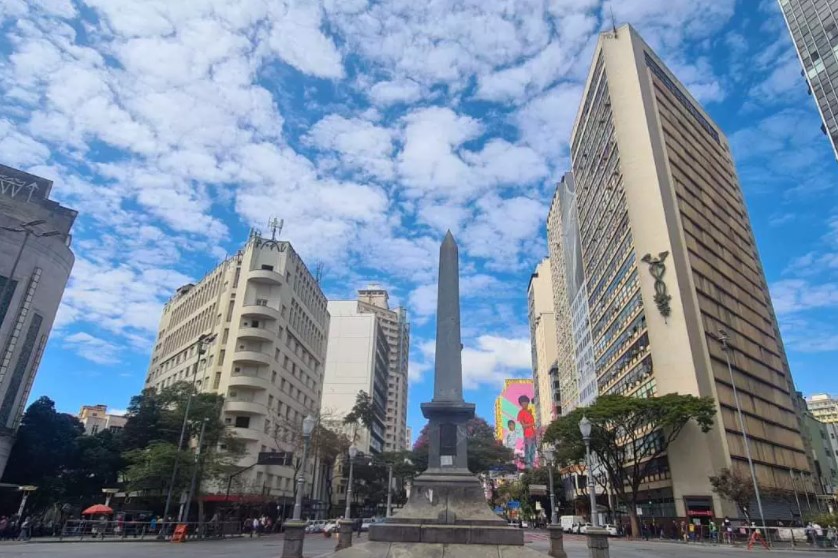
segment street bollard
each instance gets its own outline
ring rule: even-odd
[[[306,523],[300,520],[290,520],[285,523],[284,542],[282,554],[282,558],[302,558]]]
[[[338,520],[339,538],[335,550],[337,551],[352,547],[353,524],[355,523],[351,520]]]
[[[567,558],[567,555],[563,547],[563,530],[561,526],[557,525],[549,525],[548,529],[550,540],[550,544],[549,555],[555,558]]]
[[[588,527],[586,534],[587,536],[587,546],[588,546],[591,558],[609,558],[609,552],[608,533],[606,529],[592,527]]]

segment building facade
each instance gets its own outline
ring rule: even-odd
[[[555,313],[553,299],[552,279],[548,257],[540,262],[531,276],[528,288],[528,313],[530,332],[534,395],[534,403],[536,411],[536,423],[539,428],[545,428],[559,415],[560,401],[554,400],[553,380],[551,370],[558,357]]]
[[[594,363],[598,393],[645,397],[674,393],[713,397],[719,409],[714,427],[707,435],[690,425],[658,461],[643,488],[644,516],[737,515],[736,508],[713,493],[707,477],[726,467],[749,474],[731,386],[731,375],[739,394],[759,483],[766,488],[788,491],[790,474],[811,475],[801,435],[801,418],[794,404],[795,391],[727,138],[630,25],[600,35],[571,135],[571,160]],[[790,518],[789,507],[766,496],[767,515]],[[726,354],[718,338],[724,329],[730,351]]]
[[[374,313],[362,312],[358,301],[328,301],[328,309],[331,317],[329,333],[329,349],[326,360],[321,408],[321,415],[339,423],[352,410],[359,392],[364,391],[371,397],[376,413],[376,419],[369,429],[356,424],[348,433],[357,449],[364,454],[385,452],[385,426],[390,347],[380,318]]]
[[[281,452],[287,457],[284,465],[258,465],[240,476],[240,491],[261,494],[287,504],[294,494],[294,461],[301,451],[300,433],[303,419],[309,415],[317,416],[320,408],[329,326],[327,302],[318,284],[289,242],[265,238],[253,231],[246,245],[236,254],[223,262],[197,283],[183,285],[164,307],[146,381],[146,388],[163,388],[177,382],[193,383],[198,391],[225,395],[222,419],[246,445],[246,455],[239,461],[242,466],[253,465],[260,452]],[[310,459],[305,468],[307,496],[314,476],[314,460]],[[200,351],[198,340],[202,335],[215,335]]]
[[[838,488],[838,466],[833,448],[834,438],[830,439],[830,433],[834,433],[834,429],[827,427],[835,424],[828,425],[820,421],[810,412],[806,412],[803,417],[804,435],[808,437],[813,463],[814,493],[833,496]]]
[[[20,420],[74,262],[74,255],[70,247],[70,234],[77,212],[49,199],[52,181],[0,165],[0,274],[0,378],[0,478],[5,468]]]
[[[120,415],[110,414],[106,405],[84,405],[78,414],[78,418],[84,426],[86,435],[95,435],[101,432],[108,430],[115,432],[123,429],[127,420],[126,416]]]
[[[408,374],[410,331],[406,309],[402,307],[390,309],[388,291],[373,285],[358,291],[359,311],[365,313],[373,313],[378,317],[389,346],[386,414],[385,421],[385,441],[384,450],[388,452],[400,450],[409,444],[409,437],[407,432]]]
[[[571,261],[567,254],[568,239],[566,229],[566,222],[560,201],[560,191],[573,187],[571,174],[566,174],[559,183],[548,214],[547,225],[548,254],[553,292],[554,316],[556,324],[556,340],[557,356],[554,368],[554,382],[558,384],[560,400],[560,412],[565,415],[580,405],[580,380],[575,340],[573,333],[573,315],[570,302],[572,287],[571,274],[567,271]]]
[[[778,0],[803,68],[803,74],[814,97],[823,122],[821,129],[827,137],[832,145],[834,153],[838,158],[838,0]]]
[[[814,394],[806,399],[806,406],[813,416],[822,422],[827,423],[838,423],[838,399],[824,393],[820,394]]]

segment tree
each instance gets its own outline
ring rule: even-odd
[[[601,396],[592,406],[578,408],[553,422],[545,432],[544,441],[556,445],[559,464],[566,465],[583,462],[585,453],[585,446],[579,428],[580,419],[585,415],[592,424],[590,444],[591,450],[600,466],[604,468],[618,497],[627,504],[633,532],[639,532],[639,523],[636,510],[641,486],[650,475],[661,469],[668,447],[692,421],[706,434],[712,426],[715,413],[715,402],[710,398],[700,398],[690,395],[668,394],[659,397],[637,398],[614,395]]]
[[[468,466],[470,471],[477,474],[499,469],[509,469],[513,459],[513,451],[507,448],[494,437],[494,430],[485,420],[479,417],[474,417],[465,423],[468,448]],[[419,471],[426,469],[428,461],[429,431],[427,424],[420,433],[414,445],[411,459]]]
[[[128,406],[126,417],[127,420],[122,432],[123,444],[125,451],[146,448],[154,441],[161,441],[176,444],[179,438],[180,428],[176,425],[172,415],[172,409],[167,407],[171,402],[169,394],[175,388],[165,388],[164,391],[169,390],[166,396],[162,396],[153,388],[149,388],[132,397]]]
[[[722,497],[736,504],[738,509],[746,518],[750,523],[750,517],[748,513],[748,507],[755,497],[754,487],[751,479],[737,470],[731,470],[723,467],[717,476],[710,476],[709,478],[713,491]]]
[[[350,412],[344,418],[343,422],[347,425],[361,425],[369,431],[378,419],[379,421],[384,411],[376,404],[367,392],[360,390],[356,396],[356,401]],[[357,440],[357,431],[353,429],[353,442]]]

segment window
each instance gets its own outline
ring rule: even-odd
[[[268,300],[266,299],[265,299],[260,298],[256,299],[256,305],[263,306],[267,306],[268,304]]]
[[[235,428],[249,428],[250,424],[250,417],[246,416],[236,416],[235,419]]]
[[[99,427],[98,423],[97,425],[93,425],[93,426],[91,430],[91,434],[95,435],[98,431]]]
[[[251,323],[251,327],[258,328],[260,327],[260,322],[257,320],[252,320]]]
[[[262,264],[261,267],[262,270],[274,271],[274,265]]]

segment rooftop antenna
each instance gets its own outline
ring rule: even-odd
[[[321,281],[324,269],[324,265],[322,261],[318,261],[315,265],[315,280],[318,285],[322,282]]]
[[[612,30],[615,37],[617,37],[617,33],[616,22],[613,11],[613,4],[609,4],[609,9],[611,17],[612,25]]]
[[[275,217],[269,220],[268,225],[271,230],[272,234],[272,240],[276,241],[278,236],[281,234],[283,228],[284,222],[284,218],[283,220],[279,220],[275,218]]]

